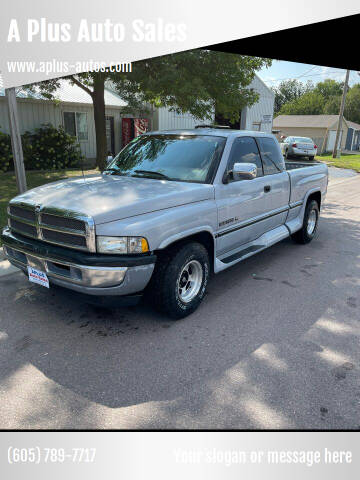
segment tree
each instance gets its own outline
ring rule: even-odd
[[[314,89],[314,92],[321,94],[324,98],[325,99],[327,100],[333,97],[340,96],[342,95],[343,87],[343,82],[338,82],[332,79],[325,79],[324,81],[317,83]]]
[[[313,84],[310,80],[305,84],[298,80],[294,79],[290,80],[285,80],[279,83],[278,87],[272,87],[272,89],[275,94],[275,99],[274,110],[275,116],[279,112],[284,104],[291,102],[297,99],[306,93],[313,89]]]
[[[313,91],[304,94],[298,98],[294,100],[283,105],[279,113],[281,115],[317,115],[322,114],[324,109],[325,101],[324,97],[320,93]]]
[[[323,114],[338,115],[339,113],[341,101],[341,96],[333,96],[328,98],[324,106],[324,109]]]
[[[244,106],[254,104],[258,99],[258,94],[248,87],[254,77],[256,71],[265,66],[270,66],[272,61],[268,59],[203,50],[194,50],[136,62],[133,66],[132,72],[91,72],[65,77],[65,80],[77,85],[88,93],[93,100],[95,127],[96,131],[97,165],[100,169],[104,169],[106,152],[105,113],[104,91],[106,82],[111,82],[121,98],[128,103],[129,108],[142,108],[146,104],[157,107],[167,107],[179,113],[187,112],[198,118],[210,118],[215,111],[231,121],[237,121]],[[39,90],[48,98],[53,98],[60,84],[59,79],[38,83]]]
[[[346,97],[346,101],[345,106],[344,115],[346,119],[360,124],[360,84],[356,84],[351,88],[349,90]]]

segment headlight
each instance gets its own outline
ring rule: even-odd
[[[101,236],[97,236],[97,250],[99,253],[116,254],[122,254],[143,253],[148,252],[149,248],[148,243],[146,239],[142,237],[117,237]]]

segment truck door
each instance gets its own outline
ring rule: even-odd
[[[267,226],[272,229],[284,224],[286,220],[288,212],[290,192],[290,181],[288,173],[286,172],[284,159],[277,141],[270,137],[258,137],[257,140],[260,150],[262,161],[267,193],[266,200],[269,215],[270,215]]]
[[[234,163],[254,163],[257,167],[257,177],[251,180],[235,180],[229,179],[228,183],[216,185],[215,194],[218,211],[218,229],[216,237],[218,256],[227,253],[257,238],[270,229],[268,225],[269,221],[267,217],[272,208],[268,200],[269,196],[266,187],[269,183],[269,178],[264,176],[262,163],[258,146],[255,139],[249,135],[235,138],[229,156],[227,171],[231,171]]]

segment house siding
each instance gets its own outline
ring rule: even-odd
[[[189,114],[177,114],[176,112],[168,110],[167,108],[160,108],[158,111],[157,126],[154,128],[158,130],[177,129],[193,129],[195,126],[205,122],[206,123],[212,123],[214,120],[201,120]]]
[[[260,131],[271,133],[272,129],[274,108],[274,93],[256,76],[255,76],[249,87],[255,90],[259,95],[259,100],[253,105],[249,107],[245,107],[242,112],[242,118],[246,120],[241,122],[241,128],[247,130],[254,130],[254,124],[260,124]],[[267,116],[270,121],[266,122],[264,121]]]
[[[87,158],[91,159],[96,158],[96,146],[95,125],[93,113],[93,108],[91,104],[62,103],[58,104],[50,101],[33,100],[18,98],[17,102],[21,134],[27,131],[33,131],[45,124],[50,124],[56,127],[63,126],[63,112],[82,112],[87,114],[88,136],[88,140],[84,141],[79,141],[80,148],[83,155]],[[106,107],[105,111],[106,115],[114,117],[114,126],[115,146],[117,153],[121,148],[121,107]],[[10,133],[6,100],[4,97],[0,97],[0,130],[5,133]]]

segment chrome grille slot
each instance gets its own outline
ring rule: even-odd
[[[25,236],[38,239],[47,242],[75,249],[95,252],[95,230],[94,223],[91,217],[80,213],[58,208],[37,206],[20,202],[14,202],[9,205],[8,210],[9,219],[8,222],[10,229]]]
[[[37,238],[37,230],[36,226],[30,225],[14,219],[15,218],[10,218],[9,222],[10,228],[17,232],[25,235],[26,236]]]
[[[78,231],[84,233],[86,232],[86,224],[82,221],[77,219],[64,217],[53,215],[46,213],[41,213],[41,225],[43,226],[56,227]]]
[[[43,228],[41,230],[43,240],[59,244],[76,247],[82,247],[86,250],[86,238],[83,236],[76,235],[55,230],[50,230]]]
[[[36,219],[35,211],[33,210],[22,208],[14,205],[10,205],[9,210],[10,214],[30,221],[34,223],[35,223]]]

